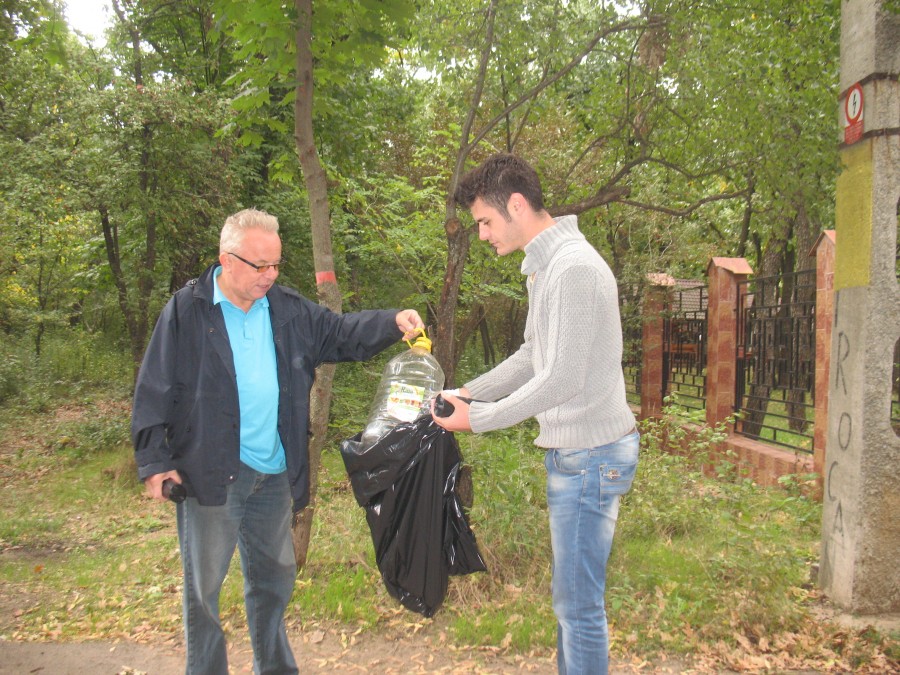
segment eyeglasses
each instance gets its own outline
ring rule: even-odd
[[[267,272],[271,267],[275,272],[279,272],[279,268],[283,261],[272,264],[257,265],[232,252],[228,252],[228,254],[233,256],[256,270],[260,274]]]

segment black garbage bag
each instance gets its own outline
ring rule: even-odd
[[[360,434],[341,443],[341,453],[357,503],[364,508],[374,544],[377,564],[388,592],[404,606],[427,617],[432,617],[444,600],[450,575],[460,575],[487,570],[457,492],[461,455],[454,435],[435,424],[429,415],[423,415],[412,422],[399,424],[368,449],[361,449]]]

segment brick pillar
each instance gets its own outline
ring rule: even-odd
[[[834,275],[836,236],[834,230],[827,230],[820,235],[810,254],[816,257],[816,321],[815,366],[815,408],[813,450],[813,468],[821,481],[824,475],[825,458],[828,430],[828,399],[832,333],[834,309]]]
[[[706,407],[706,421],[712,427],[726,420],[734,411],[734,395],[736,376],[735,354],[737,330],[738,283],[745,280],[753,272],[745,258],[726,258],[714,257],[708,265],[708,343],[706,385],[707,390]],[[731,424],[728,432],[733,431]]]
[[[649,284],[643,298],[642,315],[642,346],[641,385],[640,398],[641,404],[640,419],[644,419],[661,416],[663,403],[663,315],[666,310],[671,289],[674,285],[674,278],[664,274],[648,274]]]

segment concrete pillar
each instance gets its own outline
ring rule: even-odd
[[[824,468],[827,437],[829,380],[833,323],[834,290],[835,232],[829,229],[820,235],[810,254],[816,258],[816,302],[815,383],[813,453],[813,463],[814,471],[820,478],[820,488],[824,483]]]
[[[663,405],[663,332],[664,314],[667,308],[670,295],[675,283],[674,278],[664,274],[648,274],[649,283],[643,299],[642,312],[642,354],[640,399],[641,405],[640,418],[644,419],[661,416]]]
[[[724,421],[734,413],[736,374],[735,352],[737,336],[738,283],[746,280],[753,270],[744,258],[726,258],[716,257],[708,264],[708,337],[706,387],[707,391],[706,406],[706,423],[713,427]],[[733,432],[732,425],[728,425],[728,431]]]
[[[900,443],[890,424],[893,351],[900,332],[900,298],[895,269],[897,216],[900,197],[900,16],[884,10],[882,0],[846,0],[842,3],[840,128],[841,154],[844,167],[837,184],[836,233],[834,320],[829,386],[829,414],[825,464],[822,540],[819,580],[824,592],[837,604],[856,614],[882,614],[900,611]]]

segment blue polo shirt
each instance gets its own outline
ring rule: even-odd
[[[220,266],[214,273],[214,303],[221,306],[233,355],[238,390],[240,413],[240,460],[260,473],[275,474],[286,470],[285,453],[277,430],[279,393],[275,349],[267,296],[256,300],[247,313],[229,301],[219,288],[218,277],[222,270]]]

